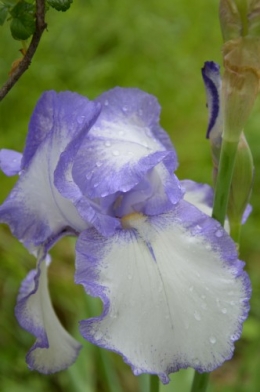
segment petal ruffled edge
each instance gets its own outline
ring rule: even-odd
[[[158,262],[158,244],[153,234],[149,233],[150,227],[141,227],[141,223],[131,224],[132,230],[118,230],[113,238],[102,238],[94,229],[90,229],[80,235],[76,249],[77,253],[76,282],[83,285],[88,294],[102,298],[104,308],[101,316],[81,322],[81,333],[85,338],[93,343],[121,354],[136,375],[146,372],[158,375],[164,384],[169,381],[168,374],[183,368],[192,367],[201,372],[211,371],[233,356],[234,342],[241,336],[242,324],[248,315],[251,286],[248,276],[243,270],[244,263],[237,259],[237,251],[234,243],[219,224],[183,200],[171,213],[153,217],[142,217],[158,231],[167,229],[168,224],[181,227],[181,236],[187,233],[189,238],[183,241],[183,249],[193,257],[192,253],[199,237],[201,257],[206,253],[213,253],[221,273],[215,274],[214,263],[210,264],[208,258],[202,258],[199,273],[195,263],[190,279],[188,270],[180,275],[182,262],[177,263],[177,288],[180,278],[187,281],[186,287],[180,287],[180,292],[190,298],[191,305],[195,297],[196,285],[200,282],[200,294],[201,308],[199,312],[191,307],[190,315],[194,325],[190,330],[196,326],[196,333],[190,331],[190,339],[185,335],[183,343],[188,351],[183,352],[180,344],[179,349],[182,355],[178,357],[178,350],[171,349],[171,361],[164,362],[164,351],[160,352],[155,344],[156,336],[147,343],[151,320],[147,325],[141,340],[137,342],[133,339],[129,342],[130,337],[136,329],[136,323],[140,326],[140,319],[149,307],[151,315],[155,316],[155,309],[150,309],[153,296],[159,286],[154,284],[147,303],[142,303],[142,296],[135,302],[142,307],[138,317],[132,318],[133,326],[129,321],[118,323],[122,318],[122,312],[133,309],[133,295],[142,287],[142,276],[147,283],[151,277],[149,269],[141,276],[137,275],[142,269],[142,261],[150,254],[150,265],[156,266]],[[133,259],[125,252],[130,242],[136,242],[140,233],[141,250],[135,249]],[[134,351],[141,352],[145,343],[150,347],[149,359],[146,355],[141,361],[136,361]],[[195,347],[202,327],[209,335],[199,347]],[[171,236],[168,241],[178,247],[181,241]],[[203,362],[203,353],[204,345],[210,358]],[[156,355],[160,360],[154,368],[151,364]],[[124,302],[119,311],[115,304],[116,300]],[[180,307],[183,302],[181,294],[176,293]],[[207,305],[209,310],[214,303],[214,312],[208,316]],[[187,333],[184,323],[180,328],[181,333]],[[166,244],[164,240],[162,250],[167,255]],[[179,312],[179,316],[185,321],[185,312]],[[218,338],[220,346],[219,352],[215,351]],[[137,268],[131,268],[131,263],[134,259]],[[120,326],[111,333],[116,322]],[[204,304],[206,296],[210,297],[209,303]],[[120,345],[114,344],[120,336],[121,341]],[[210,274],[212,281],[210,286],[207,274]],[[169,270],[165,269],[165,276],[169,276]],[[134,276],[139,283],[134,286]],[[203,325],[203,317],[209,320]],[[159,323],[155,334],[159,334]],[[216,324],[222,331],[216,330]],[[141,258],[137,264],[139,254]],[[169,346],[171,340],[167,340]]]

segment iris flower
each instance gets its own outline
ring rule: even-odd
[[[238,257],[235,244],[218,222],[209,217],[209,205],[203,213],[192,202],[202,207],[207,198],[208,187],[189,182],[180,182],[174,173],[177,166],[177,157],[169,137],[159,124],[160,107],[154,97],[137,89],[114,88],[93,101],[72,92],[57,93],[52,91],[44,93],[37,104],[31,119],[25,148],[22,155],[11,150],[0,150],[0,163],[2,170],[8,175],[19,174],[19,179],[8,197],[0,208],[0,220],[10,226],[12,232],[37,258],[37,266],[23,281],[19,294],[15,311],[19,324],[37,338],[26,357],[29,367],[43,373],[51,373],[64,369],[75,361],[81,346],[64,330],[53,310],[48,292],[47,275],[50,248],[64,235],[77,235],[75,282],[84,286],[86,293],[94,297],[100,297],[104,305],[101,316],[80,321],[80,333],[90,342],[120,354],[136,375],[147,373],[158,375],[163,383],[168,383],[170,373],[182,368],[192,367],[200,372],[210,372],[232,356],[235,342],[240,336],[243,322],[248,314],[251,289],[247,274],[243,270],[244,264]]]

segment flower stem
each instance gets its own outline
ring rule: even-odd
[[[216,185],[212,217],[219,221],[223,227],[227,210],[227,209],[232,178],[237,150],[238,142],[231,142],[223,139],[222,143],[220,159],[219,167]]]
[[[195,371],[191,392],[206,392],[208,384],[209,377],[209,373],[199,373]]]
[[[150,375],[150,392],[159,392],[159,377],[156,375]]]

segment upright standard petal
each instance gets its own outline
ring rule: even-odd
[[[238,260],[235,245],[219,224],[183,200],[171,212],[157,216],[146,217],[140,214],[133,214],[122,219],[125,229],[117,231],[112,238],[103,238],[93,228],[81,233],[77,245],[76,282],[82,284],[89,295],[101,297],[105,309],[100,317],[82,321],[80,329],[83,336],[90,341],[100,346],[120,353],[136,375],[145,372],[158,375],[164,384],[169,381],[168,374],[182,368],[192,367],[200,372],[209,372],[219,366],[233,355],[234,343],[241,334],[242,323],[248,314],[251,289],[247,275],[243,270],[244,263]]]
[[[62,197],[54,185],[54,172],[61,154],[74,136],[83,130],[86,134],[99,113],[99,105],[89,101],[85,98],[73,93],[59,93],[50,92],[45,94],[37,106],[36,112],[33,116],[33,123],[37,124],[37,119],[43,129],[45,125],[44,118],[49,96],[52,97],[49,110],[52,114],[52,125],[47,117],[46,134],[35,126],[35,134],[33,134],[32,127],[27,140],[27,144],[23,158],[23,168],[19,180],[7,199],[0,208],[0,221],[8,224],[15,236],[30,248],[48,241],[53,241],[53,237],[57,236],[63,231],[81,231],[89,225],[82,219],[71,201]],[[42,115],[40,109],[42,100],[45,106]]]
[[[47,274],[47,266],[45,260],[39,260],[37,270],[31,271],[23,282],[19,294],[15,311],[17,319],[23,328],[34,335],[37,339],[35,343],[27,354],[26,360],[30,369],[38,371],[45,374],[52,373],[62,370],[70,366],[77,358],[81,345],[69,335],[60,323],[53,309],[48,291]]]

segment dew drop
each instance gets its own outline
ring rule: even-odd
[[[77,122],[80,124],[82,124],[85,118],[85,116],[80,116],[78,117],[77,118]]]
[[[129,280],[132,280],[132,275],[129,274],[128,277]]]
[[[142,115],[143,114],[143,110],[141,109],[139,109],[138,112],[139,115]]]
[[[122,130],[120,130],[118,133],[119,136],[122,136],[126,133]]]
[[[196,358],[194,359],[194,363],[197,367],[200,363],[199,359]]]
[[[133,152],[132,151],[128,151],[128,155],[133,155]]]
[[[223,235],[223,230],[222,229],[218,229],[215,233],[215,236],[219,238],[221,238]]]
[[[110,141],[106,141],[105,144],[106,147],[110,147],[111,146],[111,142]]]
[[[199,279],[200,277],[200,273],[197,272],[196,275]]]
[[[104,105],[106,106],[110,105],[109,104],[108,100],[105,100]]]
[[[233,334],[230,336],[230,340],[233,341],[235,341],[239,339],[240,335],[238,334]]]
[[[213,336],[209,338],[209,340],[211,344],[215,344],[216,342],[216,338]]]
[[[111,153],[115,156],[119,156],[119,151],[117,150],[115,150]]]
[[[198,321],[202,320],[201,319],[201,318],[200,314],[196,311],[194,313],[194,318]]]
[[[125,106],[123,106],[122,109],[125,113],[126,112],[128,111],[128,108]]]
[[[102,162],[98,161],[97,160],[96,165],[97,167],[101,167],[102,166]]]
[[[207,297],[205,295],[201,295],[201,298],[204,299]]]
[[[228,313],[227,312],[227,309],[225,308],[224,308],[220,311],[224,314]]]
[[[94,172],[88,172],[86,175],[86,179],[88,180],[92,177],[93,173]]]
[[[235,305],[235,301],[230,301],[230,305],[233,306]]]
[[[102,333],[98,331],[98,332],[95,333],[95,338],[96,340],[100,340],[102,337]]]
[[[194,288],[193,286],[190,286],[189,289],[190,292],[192,292]]]
[[[97,188],[99,184],[97,181],[96,184],[95,182],[93,186],[95,187],[93,188]]]

